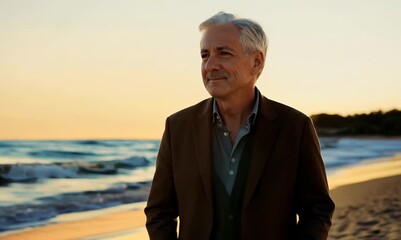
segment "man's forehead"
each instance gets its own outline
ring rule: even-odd
[[[218,49],[230,48],[232,49],[240,46],[240,31],[235,25],[231,23],[222,24],[210,27],[203,33],[200,44],[201,49],[205,49],[209,48]]]

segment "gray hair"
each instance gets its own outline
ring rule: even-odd
[[[208,28],[218,25],[227,23],[231,23],[235,25],[240,31],[240,41],[245,50],[246,54],[251,54],[257,51],[260,51],[266,56],[268,45],[268,40],[261,26],[257,23],[249,19],[238,18],[232,14],[223,12],[219,12],[219,13],[206,20],[199,25],[199,30],[202,32],[207,31]]]

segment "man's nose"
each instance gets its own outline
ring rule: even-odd
[[[213,56],[209,56],[209,57],[204,64],[204,67],[206,71],[210,71],[219,70],[220,68],[220,64],[217,58]]]

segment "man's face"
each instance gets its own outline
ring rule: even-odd
[[[201,69],[204,85],[211,96],[220,99],[227,99],[231,97],[240,96],[245,92],[253,94],[254,85],[256,80],[256,73],[254,68],[255,54],[247,55],[240,41],[240,32],[235,25],[229,23],[210,27],[203,35],[201,42],[201,52],[202,62]]]

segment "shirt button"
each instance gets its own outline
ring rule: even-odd
[[[224,136],[228,137],[227,136],[229,135],[228,132],[224,132]]]
[[[234,163],[235,163],[236,159],[235,158],[231,158],[231,162]]]
[[[234,173],[233,169],[232,171],[231,169],[229,172],[229,175],[233,175]]]
[[[215,117],[218,119],[220,119],[220,117],[218,116]]]
[[[235,217],[232,215],[228,215],[229,220],[230,219],[233,219]]]

